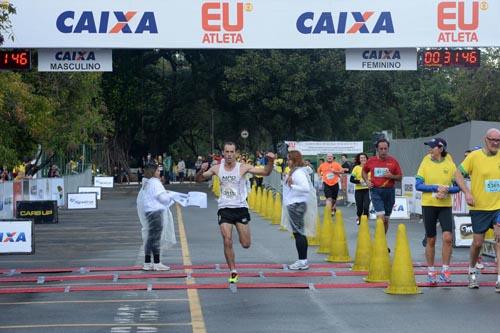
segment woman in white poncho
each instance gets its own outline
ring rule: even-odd
[[[143,269],[147,271],[153,270],[158,271],[165,271],[171,268],[165,265],[160,262],[161,245],[169,247],[176,243],[173,218],[169,208],[173,203],[173,197],[170,193],[166,191],[160,180],[160,170],[157,164],[153,163],[145,166],[143,183],[137,198],[137,209],[142,229],[142,236],[144,244],[145,259]]]
[[[287,267],[291,270],[305,270],[309,268],[307,257],[308,244],[307,240],[307,236],[314,236],[317,213],[317,201],[315,189],[310,180],[310,168],[306,167],[301,154],[299,151],[290,151],[288,154],[288,165],[290,169],[289,174],[285,176],[283,186],[283,207],[281,224],[288,230],[294,233],[296,247],[298,254],[298,260]]]

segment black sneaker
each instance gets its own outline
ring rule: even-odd
[[[422,246],[425,247],[426,247],[427,243],[427,238],[425,235],[424,238],[422,241]]]

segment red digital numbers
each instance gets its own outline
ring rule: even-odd
[[[421,62],[424,67],[434,68],[447,67],[480,67],[480,49],[464,50],[431,49],[433,50],[424,50],[421,56],[422,60]]]
[[[29,50],[0,50],[0,70],[27,70],[31,69],[31,54]]]

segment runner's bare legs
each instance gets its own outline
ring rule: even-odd
[[[221,223],[220,228],[223,239],[224,249],[224,253],[226,260],[228,266],[231,271],[236,270],[235,261],[235,255],[234,253],[232,235],[233,225],[229,223]],[[248,224],[236,223],[236,227],[239,237],[240,244],[244,248],[249,248],[251,243],[251,238],[250,229]]]

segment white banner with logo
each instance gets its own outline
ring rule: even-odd
[[[112,72],[112,50],[108,49],[38,49],[38,72]]]
[[[34,252],[33,236],[33,232],[32,228],[33,222],[29,220],[22,221],[20,220],[14,220],[10,221],[0,221],[0,254],[30,254]]]
[[[473,232],[472,227],[471,220],[470,216],[454,216],[454,230],[453,239],[454,243],[453,243],[455,247],[470,247],[472,243],[473,237]]]
[[[394,204],[392,213],[390,217],[392,219],[410,219],[410,213],[409,208],[408,201],[406,197],[398,197],[398,195],[395,199],[395,204]],[[370,203],[369,216],[370,219],[376,219],[376,216],[374,208],[372,203]]]
[[[113,177],[109,177],[98,176],[94,177],[94,185],[95,187],[108,188],[113,188],[114,184],[114,179]]]
[[[331,153],[334,154],[355,154],[363,152],[363,142],[361,141],[347,142],[349,141],[328,141],[324,142],[310,141],[284,141],[288,146],[288,151],[294,150],[298,150],[304,155],[314,155]]]
[[[96,193],[97,197],[97,200],[101,200],[101,187],[80,187],[82,186],[78,187],[78,193]]]
[[[97,193],[68,193],[67,203],[67,207],[69,210],[82,209],[97,209]]]
[[[126,0],[9,0],[17,9],[17,14],[11,16],[13,39],[7,38],[3,47],[8,48],[191,48],[275,48],[404,48],[427,47],[475,47],[500,46],[498,19],[500,15],[500,1],[490,0],[426,0],[412,1],[390,0],[337,0],[332,4],[331,0],[306,1],[256,0],[249,1],[239,0],[150,0],[146,1]]]
[[[347,49],[345,53],[346,57],[346,70],[378,71],[414,70],[417,70],[417,48],[405,48],[403,49]]]

